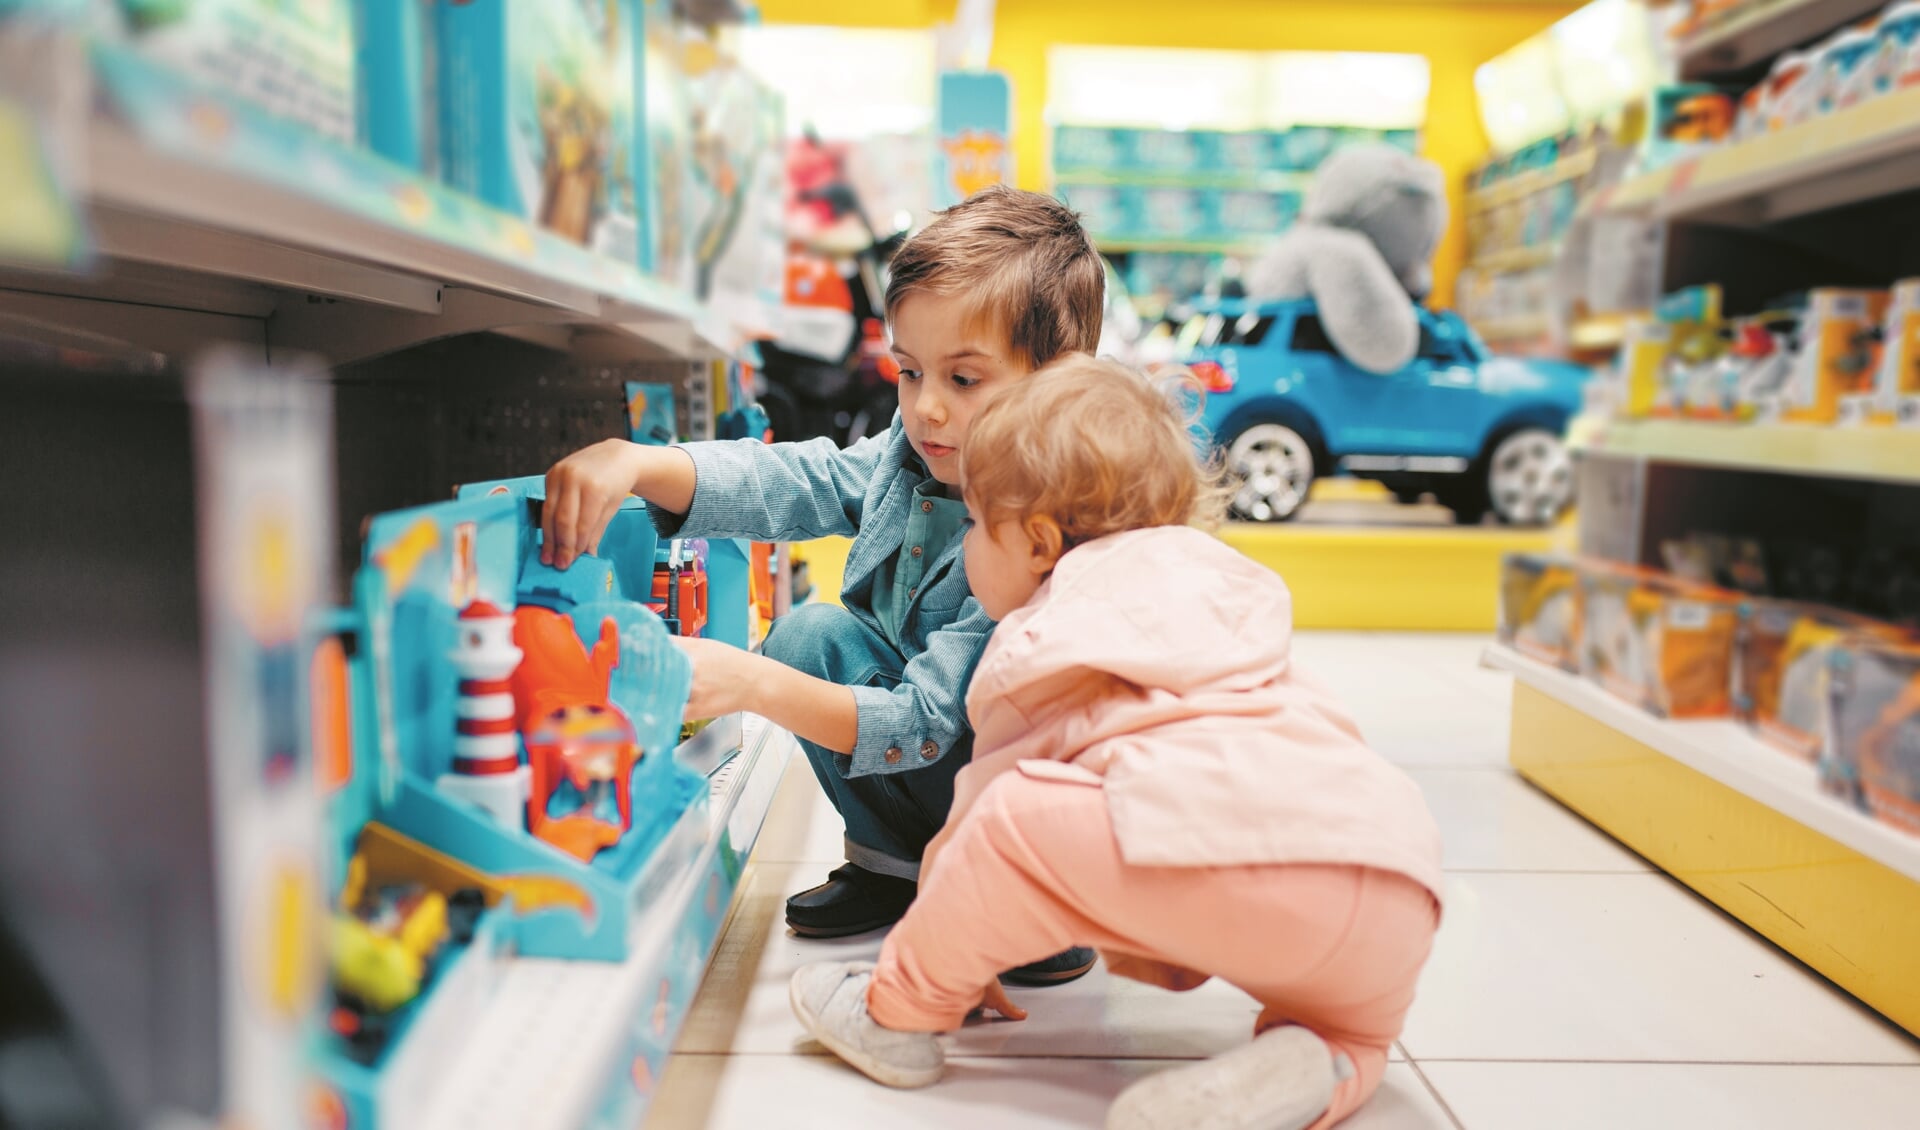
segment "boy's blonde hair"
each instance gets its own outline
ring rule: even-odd
[[[961,297],[966,305],[963,317],[968,328],[989,327],[1006,334],[1014,358],[1035,369],[1069,352],[1092,352],[1097,346],[1103,318],[1105,267],[1074,212],[1050,196],[994,185],[939,213],[934,221],[900,248],[891,262],[885,313],[892,320],[901,302],[914,292]]]
[[[1169,390],[1116,362],[1074,353],[1024,380],[1006,385],[976,416],[961,456],[964,495],[988,529],[1003,521],[1045,516],[1060,526],[1064,549],[1107,535],[1152,526],[1216,523],[1223,514],[1225,499],[1218,472],[1203,462],[1193,436]]]

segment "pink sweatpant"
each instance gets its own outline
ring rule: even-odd
[[[1381,1083],[1391,1042],[1399,1035],[1438,924],[1438,904],[1423,886],[1398,874],[1354,866],[1276,865],[1201,868],[1141,867],[1123,862],[1101,788],[1007,773],[989,786],[921,882],[919,897],[885,942],[867,1001],[874,1020],[895,1030],[946,1031],[959,1027],[984,986],[1001,971],[1046,957],[1075,944],[1097,946],[1112,973],[1180,991],[1220,976],[1264,1004],[1255,1032],[1295,1023],[1315,1032],[1355,1067],[1317,1127],[1331,1126],[1359,1108]]]

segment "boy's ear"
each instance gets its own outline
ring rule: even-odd
[[[1042,515],[1030,515],[1023,521],[1022,528],[1031,543],[1031,555],[1028,567],[1037,575],[1044,575],[1051,572],[1062,555],[1064,540],[1062,531],[1056,522],[1050,517]]]

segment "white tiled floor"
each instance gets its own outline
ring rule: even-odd
[[[1314,633],[1297,639],[1299,661],[1342,695],[1377,748],[1409,770],[1425,791],[1444,833],[1450,895],[1445,923],[1385,1088],[1347,1127],[1353,1130],[1518,1130],[1898,1128],[1920,1125],[1920,1045],[1523,782],[1506,767],[1508,681],[1478,668],[1479,638]],[[1100,1126],[1105,1105],[1127,1082],[1177,1061],[1212,1054],[1245,1041],[1256,1008],[1248,997],[1217,983],[1181,997],[1096,973],[1070,986],[1019,994],[1033,1014],[1028,1022],[975,1024],[952,1037],[947,1079],[930,1090],[901,1095],[870,1084],[802,1037],[786,1006],[787,975],[805,961],[877,953],[879,937],[808,943],[787,934],[780,904],[840,861],[840,825],[801,761],[794,762],[750,867],[740,904],[654,1103],[650,1130],[868,1126],[1043,1128]]]

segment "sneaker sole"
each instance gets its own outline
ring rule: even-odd
[[[814,939],[831,939],[851,936],[870,932],[892,926],[898,922],[898,918],[873,920],[868,922],[844,926],[819,927],[802,925],[789,917],[785,922],[793,932],[800,937]]]
[[[998,979],[1002,984],[1023,987],[1044,987],[1068,983],[1086,976],[1097,965],[1097,960],[1078,968],[1054,973],[1024,973],[1011,971],[999,975]]]
[[[917,1089],[929,1086],[939,1081],[943,1074],[943,1067],[919,1070],[895,1068],[875,1061],[822,1030],[818,1017],[803,1001],[795,985],[790,980],[789,987],[790,1006],[807,1030],[810,1036],[847,1064],[876,1082],[897,1089]]]

